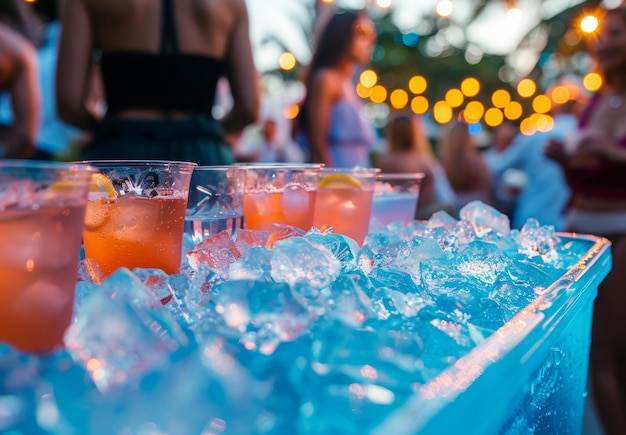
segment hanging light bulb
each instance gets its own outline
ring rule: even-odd
[[[437,15],[443,18],[446,18],[450,16],[453,10],[453,4],[451,0],[438,0],[437,4],[436,5],[436,11]]]

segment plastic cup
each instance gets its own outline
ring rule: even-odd
[[[245,169],[244,227],[248,229],[261,230],[269,230],[273,224],[287,224],[308,231],[313,225],[313,213],[315,205],[317,185],[322,165],[318,164],[248,164],[239,166]]]
[[[372,208],[371,223],[377,222],[385,226],[395,221],[399,221],[406,223],[413,221],[415,218],[421,183],[424,177],[424,173],[381,173],[377,175]]]
[[[64,333],[71,320],[86,203],[91,177],[95,170],[86,165],[0,159],[0,342],[7,342],[23,351],[34,352],[45,352],[62,345]]]
[[[238,228],[243,228],[243,206],[245,169],[235,166],[200,166],[194,168],[191,178],[185,221],[185,232],[191,239],[196,244],[222,231],[228,231],[233,236]]]
[[[151,268],[160,269],[169,274],[180,273],[182,242],[190,179],[195,163],[166,161],[101,160],[86,162],[98,169],[100,173],[94,176],[87,206],[83,236],[86,257],[96,261],[105,275],[109,275],[119,268]]]
[[[376,175],[380,170],[376,168],[358,168],[323,168],[318,186],[317,197],[313,222],[315,227],[323,231],[331,227],[334,228],[334,233],[343,234],[355,240],[361,246],[367,234],[369,226]]]

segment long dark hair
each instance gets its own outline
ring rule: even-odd
[[[317,71],[324,68],[333,67],[338,64],[355,37],[354,28],[355,22],[365,13],[362,11],[344,11],[336,13],[332,16],[324,28],[321,34],[311,61],[309,65],[309,69],[305,81],[305,86],[308,93],[311,88],[312,79]],[[298,118],[299,129],[303,131],[307,131],[307,117],[308,95],[306,95],[301,105],[301,109]]]

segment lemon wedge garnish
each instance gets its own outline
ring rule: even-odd
[[[341,189],[350,188],[354,188],[361,189],[362,185],[357,179],[349,175],[341,173],[335,173],[324,176],[319,182],[317,187],[322,188]]]
[[[48,189],[53,191],[56,192],[68,192],[73,190],[81,186],[82,183],[78,181],[73,181],[65,180],[63,181],[55,182],[54,184],[50,185]]]
[[[89,189],[90,194],[103,194],[94,196],[108,196],[108,198],[114,198],[118,196],[113,185],[109,178],[107,178],[104,174],[100,173],[96,173],[92,175],[90,184]]]

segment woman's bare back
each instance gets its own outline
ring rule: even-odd
[[[158,52],[160,47],[162,28],[162,6],[165,1],[143,0],[85,0],[88,13],[92,20],[95,41],[94,45],[105,51],[139,51]],[[230,38],[237,22],[245,12],[245,5],[242,0],[171,0],[174,12],[176,33],[180,50],[184,52],[206,55],[221,59],[226,56]]]

